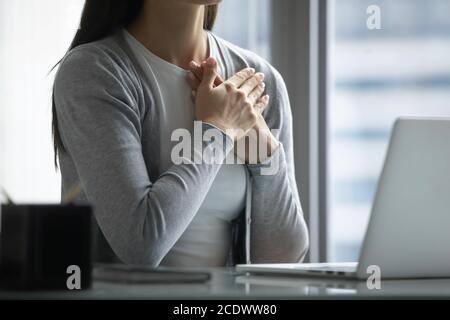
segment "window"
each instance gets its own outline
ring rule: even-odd
[[[329,201],[328,224],[328,260],[333,261],[356,261],[358,256],[387,147],[391,128],[395,119],[399,116],[411,115],[422,116],[450,116],[450,110],[450,21],[450,2],[446,0],[333,0],[332,38],[330,48],[332,91],[328,108],[329,143],[328,148],[328,181]],[[381,30],[368,30],[366,23],[368,16],[366,10],[372,4],[381,8]]]
[[[18,1],[0,0],[0,185],[6,189],[14,200],[21,202],[57,202],[60,196],[60,179],[53,165],[53,155],[51,137],[51,113],[50,96],[53,77],[48,73],[65,52],[77,27],[83,0],[39,0],[24,0]]]
[[[217,20],[214,30],[216,34],[238,46],[251,50],[262,56],[263,58],[270,59],[270,0],[229,0],[221,2]]]

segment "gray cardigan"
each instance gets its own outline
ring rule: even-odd
[[[121,32],[116,32],[107,38],[77,47],[69,52],[63,60],[56,75],[54,90],[59,129],[66,151],[60,154],[59,159],[62,176],[62,197],[77,181],[81,182],[83,192],[78,201],[87,201],[94,206],[95,217],[99,227],[95,243],[95,260],[104,262],[120,260],[125,263],[157,266],[182,234],[194,217],[220,168],[220,164],[195,163],[175,165],[165,172],[159,172],[160,133],[158,119],[158,95],[146,73],[141,69]],[[308,250],[308,234],[299,199],[294,171],[292,133],[292,119],[288,95],[282,78],[278,72],[260,57],[213,36],[226,63],[225,78],[244,68],[250,66],[266,75],[265,82],[271,101],[264,114],[268,126],[279,130],[277,137],[281,143],[274,155],[264,164],[246,166],[249,178],[246,209],[233,224],[233,243],[227,263],[300,262]],[[279,161],[279,170],[273,175],[261,175],[261,168],[270,165],[275,158]],[[224,136],[226,153],[233,147],[231,141]],[[213,128],[204,123],[203,130]]]

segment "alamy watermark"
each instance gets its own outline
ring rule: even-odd
[[[176,143],[171,152],[171,160],[174,165],[187,164],[228,164],[226,165],[238,164],[261,165],[260,170],[260,175],[274,175],[279,171],[280,157],[280,153],[275,150],[268,150],[267,139],[263,138],[267,133],[258,132],[254,129],[245,132],[239,129],[230,129],[223,132],[216,128],[210,128],[203,131],[203,122],[199,121],[195,121],[193,131],[184,128],[180,128],[173,131],[171,135],[171,141]],[[234,145],[234,152],[230,152],[229,142],[223,134],[240,137]],[[276,129],[271,129],[272,136],[278,136],[280,130]]]
[[[382,28],[381,13],[381,8],[377,5],[371,5],[367,8],[366,12],[368,16],[366,24],[368,29],[371,30],[381,30]]]
[[[66,286],[68,290],[81,290],[81,270],[79,266],[77,265],[71,265],[67,267],[66,272],[69,275],[66,281]]]
[[[380,290],[381,288],[381,268],[377,265],[369,265],[366,270],[366,273],[369,275],[366,282],[366,285],[369,290]]]

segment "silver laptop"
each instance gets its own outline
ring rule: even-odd
[[[400,118],[395,123],[381,176],[379,181],[370,219],[361,250],[358,263],[287,264],[262,264],[238,265],[236,270],[253,273],[312,275],[366,279],[375,269],[384,279],[450,277],[450,118]]]

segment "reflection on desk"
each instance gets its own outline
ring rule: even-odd
[[[307,297],[326,298],[338,298],[343,297],[366,298],[377,297],[381,298],[388,297],[450,297],[450,279],[419,279],[397,280],[381,280],[381,290],[371,289],[367,288],[366,281],[347,280],[313,277],[308,278],[302,277],[269,276],[259,275],[245,275],[236,277],[236,282],[247,286],[248,293],[261,291],[262,287],[269,287],[273,290],[282,291],[292,293],[296,291]]]
[[[381,290],[368,290],[365,281],[330,279],[315,277],[309,278],[305,277],[249,275],[237,273],[231,268],[213,268],[211,269],[200,269],[211,272],[212,278],[208,283],[192,284],[119,284],[94,281],[92,289],[81,291],[24,292],[14,292],[0,291],[0,299],[120,299],[237,299],[241,298],[250,299],[344,299],[377,298],[415,298],[420,297],[433,298],[450,298],[450,279],[391,280],[381,280]]]

